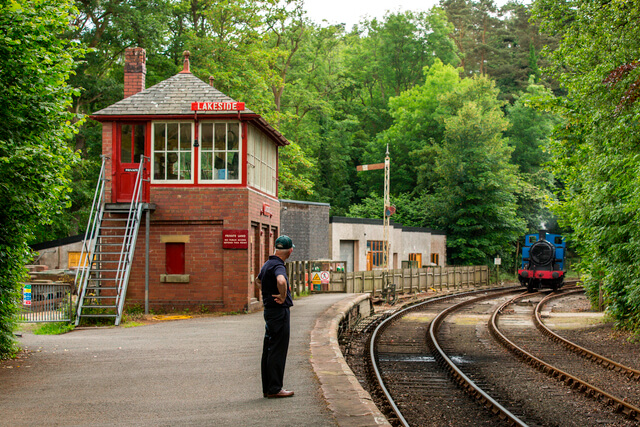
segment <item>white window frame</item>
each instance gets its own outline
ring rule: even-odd
[[[159,120],[157,121],[152,121],[151,128],[151,173],[150,175],[152,184],[194,184],[194,160],[195,160],[193,143],[194,139],[194,121],[176,120]],[[155,135],[156,125],[161,124],[165,125],[174,123],[181,124],[186,124],[190,125],[190,140],[189,144],[190,148],[191,160],[190,165],[191,175],[189,180],[183,179],[156,179],[155,176],[155,156],[156,152],[155,147]],[[187,153],[187,151],[182,151],[178,148],[178,156],[182,153]],[[167,143],[165,139],[165,148],[164,153],[169,152],[166,145]],[[180,147],[180,138],[177,146]],[[178,131],[178,139],[180,136],[180,131]],[[180,165],[180,161],[178,159],[178,165]],[[178,176],[181,174],[178,171]]]
[[[251,168],[251,173],[248,173],[248,185],[249,185],[270,195],[276,196],[277,192],[277,159],[278,157],[277,148],[269,138],[262,132],[252,127],[248,139],[249,146],[247,154],[249,166],[247,167]]]
[[[198,182],[205,184],[241,184],[244,170],[244,160],[242,156],[243,152],[243,127],[241,122],[236,120],[203,120],[199,122],[199,129],[198,172]],[[238,163],[237,179],[228,179],[228,174],[222,179],[215,176],[213,164],[212,165],[212,179],[202,179],[203,164],[203,153],[212,153],[212,162],[214,161],[216,152],[225,152],[225,157],[230,153],[237,153]],[[238,150],[229,150],[228,145],[228,140],[225,140],[225,151],[216,150],[215,143],[215,127],[220,124],[225,124],[226,128],[226,134],[228,137],[228,124],[234,124],[238,126]],[[203,142],[203,126],[213,126],[214,130],[214,138],[211,149],[204,149]]]

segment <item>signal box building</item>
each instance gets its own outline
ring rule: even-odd
[[[107,158],[105,200],[112,209],[130,204],[139,164],[145,157],[142,201],[148,213],[142,217],[126,292],[126,306],[147,306],[152,310],[208,309],[222,311],[251,310],[261,307],[260,291],[253,283],[261,265],[273,251],[275,240],[279,234],[280,212],[278,197],[278,150],[289,142],[259,115],[190,73],[188,52],[185,52],[184,70],[151,88],[145,88],[146,58],[144,49],[133,48],[126,51],[124,99],[90,116],[102,124],[103,155]],[[148,224],[148,259],[145,231]]]

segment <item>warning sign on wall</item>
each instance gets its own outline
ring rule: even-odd
[[[318,272],[313,272],[312,275],[312,283],[315,285],[319,285],[322,283],[321,280],[320,273]]]

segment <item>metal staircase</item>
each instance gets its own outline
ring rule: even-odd
[[[144,163],[149,160],[143,156],[138,169],[131,204],[107,204],[104,199],[105,187],[105,164],[108,159],[103,157],[102,166],[96,190],[81,254],[81,264],[76,273],[75,283],[78,287],[78,295],[75,325],[77,326],[82,318],[113,318],[116,326],[120,324],[122,316],[130,273],[143,210],[142,195]]]

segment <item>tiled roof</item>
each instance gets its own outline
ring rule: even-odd
[[[194,102],[237,102],[228,96],[199,79],[189,72],[181,72],[151,87],[113,104],[92,114],[91,117],[99,121],[104,117],[105,121],[109,116],[123,116],[194,115],[190,105]],[[248,109],[240,111],[240,115],[250,115],[249,120],[261,129],[271,135],[277,145],[283,146],[289,144],[285,137],[270,125],[260,116]],[[230,111],[198,111],[198,117],[206,116],[229,115]]]
[[[94,113],[93,116],[150,115],[192,115],[191,102],[237,102],[231,98],[213,87],[207,84],[192,74],[182,72],[151,87],[122,100]],[[229,114],[229,112],[211,111],[199,111],[198,116],[209,115]],[[250,110],[245,109],[240,114],[256,114]]]

